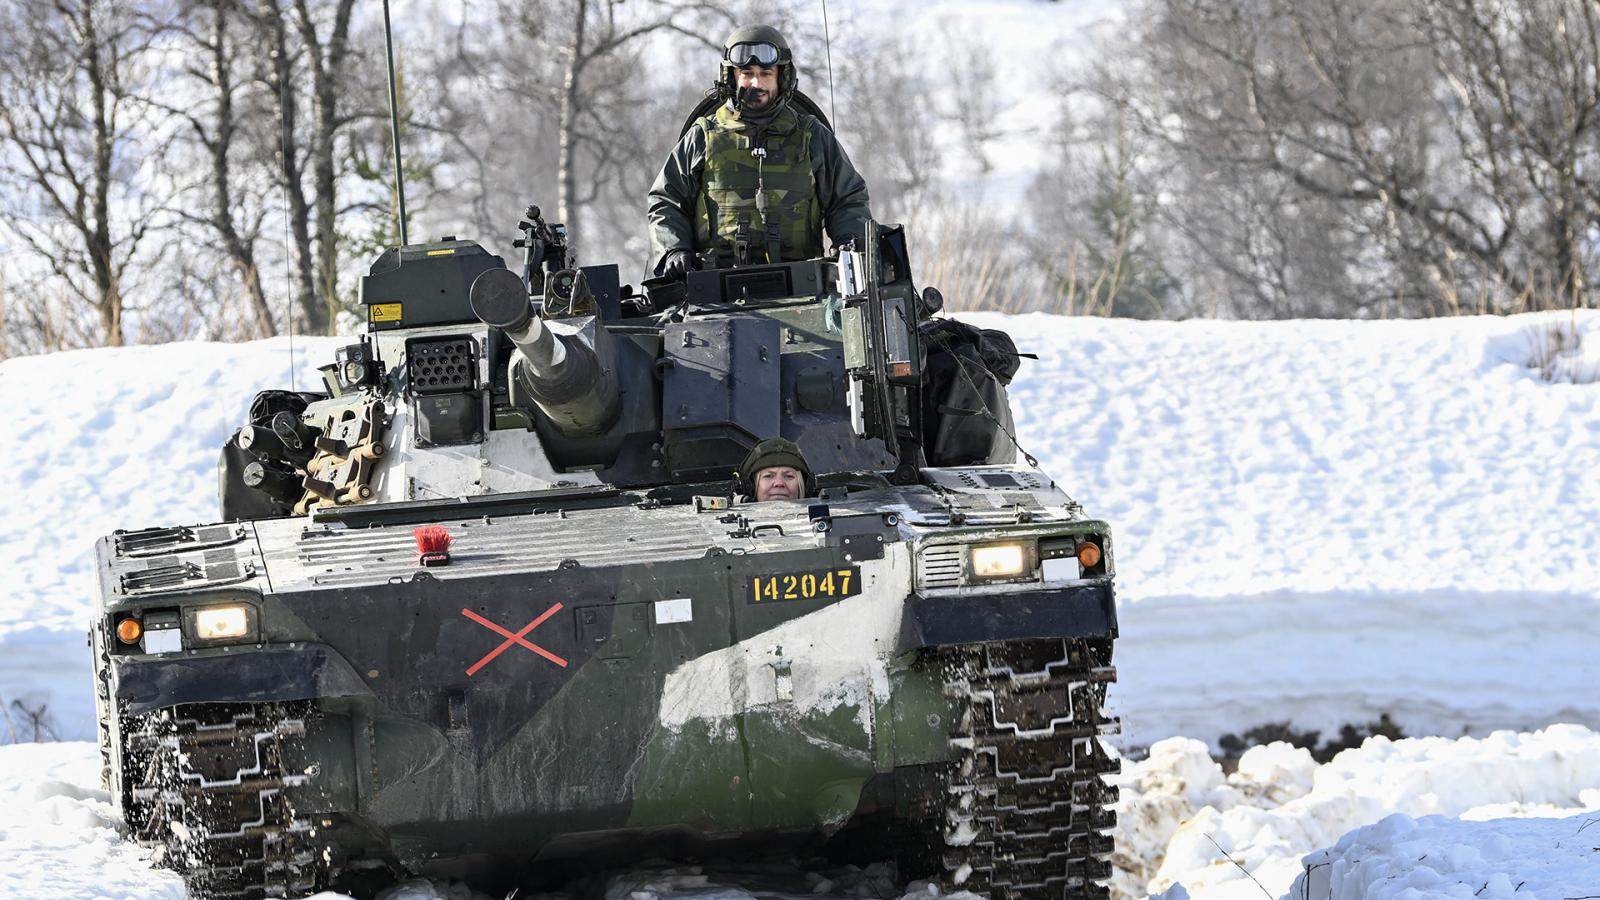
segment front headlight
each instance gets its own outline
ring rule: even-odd
[[[252,610],[246,605],[227,605],[200,608],[193,611],[192,630],[196,639],[203,641],[244,639],[252,634]]]
[[[969,550],[969,570],[973,578],[983,580],[1020,577],[1030,570],[1028,547],[1022,543],[1003,543],[972,546]]]

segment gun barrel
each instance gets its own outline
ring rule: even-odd
[[[620,395],[615,378],[606,363],[605,329],[597,323],[592,323],[594,339],[599,346],[592,346],[577,334],[559,333],[534,318],[524,329],[510,336],[519,352],[513,364],[517,381],[532,401],[563,433],[574,436],[601,434],[616,421],[621,411]]]
[[[543,381],[558,381],[568,358],[566,341],[545,326],[542,319],[530,317],[520,330],[505,332],[520,351],[533,374]]]
[[[568,435],[592,435],[606,431],[619,417],[621,404],[616,382],[605,363],[607,331],[596,320],[583,329],[594,337],[592,345],[579,334],[557,332],[532,312],[529,298],[520,279],[508,270],[494,269],[480,274],[471,288],[471,301],[475,314],[486,324],[505,333],[517,348],[512,364],[515,383],[550,421]]]

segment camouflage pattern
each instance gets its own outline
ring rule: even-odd
[[[647,202],[652,246],[651,267],[659,274],[665,255],[676,248],[698,253],[708,248],[697,226],[697,209],[704,199],[704,185],[709,178],[716,178],[715,165],[707,163],[708,129],[698,120],[687,129],[667,159],[650,190]],[[822,237],[817,224],[835,247],[850,239],[859,242],[871,217],[868,187],[831,130],[819,120],[791,111],[798,121],[798,132],[808,136],[806,152],[812,172],[813,202],[819,221],[808,218],[807,246],[820,246]],[[761,123],[762,116],[743,119],[747,126]],[[747,156],[735,162],[742,165],[754,162]],[[725,105],[716,113],[720,119]]]
[[[780,262],[813,258],[822,255],[821,219],[810,151],[812,118],[785,106],[766,124],[753,127],[724,105],[713,116],[703,118],[699,124],[706,136],[705,162],[700,192],[695,205],[696,246],[703,252],[714,250],[717,268],[741,262]],[[749,245],[748,259],[739,259],[735,251],[736,238],[742,233]],[[770,238],[775,235],[779,243],[778,258],[770,258]],[[751,151],[757,146],[765,150],[765,159],[758,159]]]

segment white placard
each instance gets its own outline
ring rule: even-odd
[[[147,630],[144,635],[144,649],[146,653],[153,654],[177,652],[182,650],[182,643],[181,628],[172,628]]]
[[[1079,560],[1075,557],[1065,557],[1061,558],[1047,559],[1042,561],[1042,568],[1043,582],[1060,582],[1076,580],[1082,577],[1080,569]]]
[[[685,597],[658,601],[654,602],[656,624],[666,624],[688,622],[693,620],[692,599]]]

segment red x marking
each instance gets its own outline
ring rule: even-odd
[[[559,656],[525,639],[524,636],[534,630],[562,608],[562,604],[558,602],[516,633],[510,631],[466,608],[462,608],[463,615],[483,626],[505,637],[505,641],[466,670],[467,676],[471,676],[515,643],[564,668],[568,665],[567,661]]]

